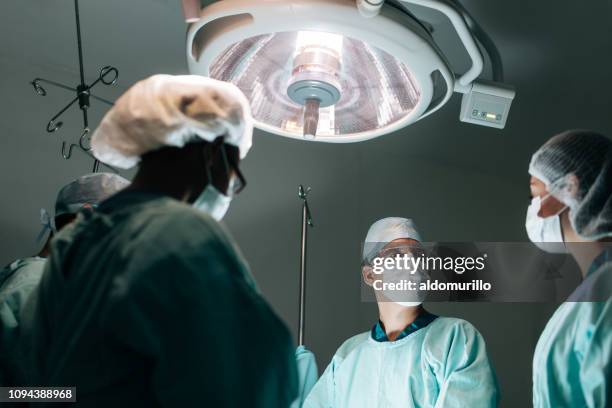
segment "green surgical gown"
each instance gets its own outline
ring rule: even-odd
[[[32,318],[31,381],[36,384],[77,387],[77,396],[80,406],[247,407],[288,407],[297,395],[297,379],[294,347],[288,330],[257,290],[242,257],[224,229],[210,217],[173,199],[147,193],[123,192],[113,197],[101,205],[95,213],[81,213],[75,223],[65,228],[53,241],[49,262],[42,279]]]
[[[488,359],[483,338],[470,323],[457,318],[439,317],[432,320],[426,315],[416,321],[413,329],[408,331],[406,335],[394,341],[381,341],[376,334],[376,326],[373,331],[360,334],[349,339],[338,349],[331,362],[305,401],[304,408],[379,408],[438,407],[443,408],[466,407],[496,407],[498,399],[498,389],[494,371]]]
[[[568,300],[559,307],[547,324],[538,342],[534,356],[533,367],[533,399],[535,408],[570,407],[608,407],[612,404],[610,394],[612,390],[612,302],[610,298],[610,292],[612,288],[612,258],[609,251],[598,258],[584,280]],[[584,300],[602,299],[607,297],[607,301],[589,302]]]
[[[43,273],[46,259],[39,257],[28,257],[13,262],[0,271],[0,386],[13,385],[22,385],[23,377],[23,362],[17,351],[19,344],[20,316],[25,304],[39,283]]]

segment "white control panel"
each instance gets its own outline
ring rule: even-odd
[[[504,128],[505,126],[512,102],[515,96],[515,92],[511,87],[493,82],[478,81],[473,83],[471,90],[463,95],[461,107],[460,120],[464,122],[485,126],[500,128]]]

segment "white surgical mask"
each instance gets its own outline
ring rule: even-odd
[[[200,195],[192,205],[195,208],[208,214],[218,221],[222,219],[228,211],[232,198],[223,194],[216,188],[212,184],[208,184]]]
[[[384,297],[396,304],[405,307],[413,307],[421,305],[425,299],[426,295],[426,292],[418,290],[413,291],[407,290],[388,290],[383,291]],[[429,274],[420,268],[418,271],[413,274],[406,270],[398,270],[394,269],[386,269],[382,276],[385,283],[398,283],[403,280],[409,281],[415,284],[417,288],[429,278]]]
[[[392,303],[405,307],[415,307],[420,305],[424,302],[404,302],[396,301]]]
[[[566,207],[560,210],[557,214],[544,218],[537,216],[541,208],[541,203],[550,196],[550,194],[542,198],[538,196],[533,198],[527,210],[525,227],[529,238],[537,247],[546,252],[553,253],[567,253],[564,242],[559,214],[564,211]]]

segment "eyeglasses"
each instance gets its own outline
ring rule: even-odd
[[[246,186],[246,180],[240,170],[237,163],[230,160],[227,153],[225,144],[221,144],[220,149],[223,160],[224,167],[227,174],[231,177],[227,188],[226,195],[229,196],[234,196],[242,192]]]
[[[377,257],[382,258],[394,258],[398,256],[404,256],[417,257],[422,256],[426,253],[422,247],[415,245],[411,245],[409,246],[402,246],[386,248],[380,252]]]
[[[415,258],[427,255],[427,250],[419,243],[415,243],[408,245],[404,244],[398,245],[394,245],[385,248],[378,252],[372,259],[377,258],[395,258],[398,256],[402,257],[406,256]],[[364,259],[361,263],[362,267],[368,266],[372,266],[371,260]]]

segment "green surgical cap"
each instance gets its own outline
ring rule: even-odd
[[[87,205],[96,206],[103,201],[129,185],[129,181],[118,175],[110,173],[95,173],[82,176],[62,188],[59,192],[56,200],[55,209],[55,217],[64,214],[75,214],[82,208]]]

